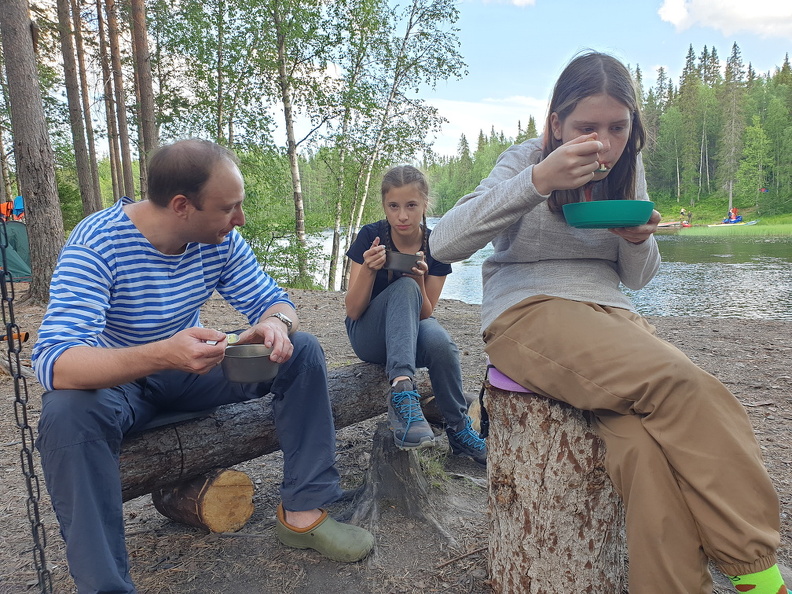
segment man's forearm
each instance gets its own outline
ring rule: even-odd
[[[86,346],[75,346],[62,353],[53,366],[53,384],[56,389],[78,389],[87,390],[105,388],[125,384],[165,368],[165,359],[162,355],[159,343],[121,348],[110,348]]]

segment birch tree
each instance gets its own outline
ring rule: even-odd
[[[346,36],[335,59],[342,71],[338,93],[338,103],[343,107],[340,116],[330,125],[331,132],[327,137],[336,149],[329,154],[336,158],[328,164],[333,172],[335,180],[335,197],[333,209],[333,234],[327,286],[332,291],[336,287],[339,265],[342,260],[341,249],[343,208],[351,206],[348,188],[354,196],[355,188],[359,185],[361,169],[356,167],[355,152],[355,123],[360,120],[358,113],[371,113],[376,109],[375,94],[370,75],[374,54],[371,49],[388,19],[382,10],[387,7],[379,0],[362,0],[358,2],[339,2],[334,5],[336,22],[347,21]]]
[[[243,3],[223,0],[188,0],[181,2],[159,0],[149,9],[151,34],[156,41],[156,61],[155,68],[160,94],[162,134],[175,137],[206,136],[223,145],[272,147],[272,116],[269,112],[266,84],[270,77],[261,68],[260,57],[267,52],[264,36],[266,27],[257,13],[263,0],[249,0]]]
[[[409,93],[418,88],[433,88],[437,81],[462,75],[464,63],[458,51],[459,43],[454,25],[458,18],[458,10],[454,0],[413,0],[403,5],[391,6],[393,18],[378,49],[382,67],[376,74],[374,87],[381,91],[376,103],[378,109],[366,121],[367,141],[360,145],[366,147],[362,163],[363,167],[362,182],[358,189],[350,216],[345,251],[354,239],[361,223],[373,174],[382,157],[405,156],[416,153],[419,148],[426,148],[424,139],[439,127],[444,120],[433,107]],[[341,289],[347,286],[349,268],[347,261]]]
[[[281,103],[286,134],[286,150],[291,174],[295,219],[295,236],[298,246],[297,254],[299,277],[305,279],[308,275],[306,231],[302,184],[298,155],[298,147],[308,136],[298,141],[295,129],[295,101],[302,102],[304,108],[317,105],[317,99],[323,95],[321,87],[325,80],[324,70],[327,60],[327,39],[324,35],[321,0],[301,1],[271,0],[266,3],[264,11],[273,38],[277,92]],[[309,130],[309,135],[321,126],[321,122]]]
[[[736,189],[739,195],[745,199],[752,196],[754,205],[759,208],[759,197],[766,180],[766,171],[771,162],[770,142],[762,127],[758,116],[754,116],[752,125],[746,128],[744,146],[736,178]]]

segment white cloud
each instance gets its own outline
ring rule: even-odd
[[[792,39],[792,2],[781,0],[753,0],[749,2],[742,0],[665,0],[658,13],[662,20],[672,24],[680,31],[696,26],[716,29],[727,36],[740,32],[749,32],[764,38],[775,37]]]
[[[547,100],[521,96],[512,96],[499,98],[484,98],[477,102],[440,99],[428,99],[427,102],[435,106],[441,115],[448,120],[434,144],[434,151],[439,154],[451,156],[456,155],[460,138],[464,134],[470,146],[474,150],[480,130],[489,135],[493,127],[497,133],[502,131],[506,137],[516,137],[519,123],[525,130],[532,115],[536,121],[536,125],[540,133],[546,116]]]

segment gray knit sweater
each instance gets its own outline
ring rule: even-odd
[[[547,196],[540,195],[532,183],[532,166],[541,160],[541,139],[534,139],[509,148],[501,155],[489,176],[481,182],[474,192],[463,197],[434,227],[430,240],[431,253],[438,260],[449,263],[464,260],[492,241],[495,253],[484,261],[482,269],[483,299],[481,308],[482,330],[486,329],[503,311],[531,296],[543,294],[634,310],[632,303],[620,289],[620,283],[631,289],[640,289],[652,279],[659,268],[660,256],[654,236],[641,244],[633,244],[603,229],[578,229],[567,225],[562,214],[552,213],[546,204]],[[643,166],[639,156],[636,191],[637,199],[648,200]]]

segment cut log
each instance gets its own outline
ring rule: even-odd
[[[626,592],[626,554],[623,505],[604,468],[604,446],[583,412],[561,402],[533,394],[513,393],[488,386],[486,406],[490,416],[488,447],[489,510],[490,514],[489,571],[493,592],[501,593],[543,594],[549,592]]]
[[[205,475],[194,478],[175,487],[157,490],[152,493],[152,500],[157,510],[162,514],[176,521],[213,532],[235,532],[242,528],[251,516],[254,510],[253,500],[254,488],[252,481],[245,473],[233,470],[218,469]]]
[[[155,428],[130,436],[123,442],[120,460],[123,497],[125,501],[161,488],[178,484],[216,468],[226,468],[277,450],[279,446],[275,430],[270,396],[251,401],[222,406],[204,416],[179,423]],[[335,424],[338,429],[366,420],[386,412],[385,396],[389,388],[382,366],[365,363],[358,363],[333,370],[328,373],[329,389]],[[425,370],[420,370],[415,379],[423,395],[431,396]]]

